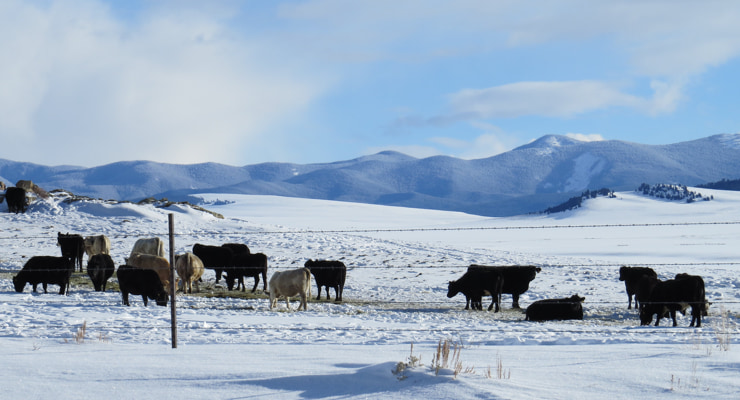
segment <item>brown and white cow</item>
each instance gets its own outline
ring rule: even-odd
[[[164,243],[161,239],[157,237],[149,238],[138,239],[135,243],[133,247],[131,253],[131,257],[136,253],[155,255],[161,257],[165,257]]]
[[[204,273],[204,266],[202,261],[197,256],[189,252],[175,256],[175,266],[178,276],[178,281],[182,281],[182,287],[183,293],[192,293],[193,282],[195,282],[197,292],[199,292],[199,285],[197,283]]]
[[[84,238],[84,250],[87,255],[89,261],[95,254],[110,254],[110,241],[107,236],[103,235],[98,235],[96,236],[88,236]]]
[[[134,253],[126,260],[126,264],[137,268],[154,270],[156,272],[165,288],[169,288],[170,276],[170,264],[166,258],[150,254]]]
[[[278,297],[285,297],[288,310],[291,310],[289,300],[293,296],[300,296],[301,301],[298,310],[302,307],[305,312],[307,309],[307,300],[311,293],[311,273],[309,269],[305,268],[301,268],[292,270],[275,272],[270,279],[269,283],[270,309],[273,309],[277,304]]]

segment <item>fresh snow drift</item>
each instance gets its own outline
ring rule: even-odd
[[[560,214],[489,218],[459,213],[275,197],[204,193],[201,206],[223,215],[224,219],[183,206],[168,208],[84,201],[67,204],[55,199],[34,203],[26,214],[0,213],[0,351],[3,361],[4,398],[261,398],[440,398],[589,399],[607,396],[613,398],[735,398],[739,392],[737,340],[740,279],[737,275],[740,219],[740,193],[698,189],[715,200],[690,204],[656,200],[631,192],[618,192],[616,197],[587,200],[581,209]],[[11,279],[31,255],[58,255],[56,233],[105,234],[111,239],[111,256],[119,266],[137,238],[156,236],[166,238],[168,213],[175,214],[175,252],[189,251],[194,243],[213,244],[241,242],[269,256],[269,272],[301,267],[307,258],[339,259],[349,267],[343,302],[311,301],[306,312],[287,312],[282,301],[272,312],[263,293],[256,298],[206,297],[207,293],[224,294],[223,287],[213,287],[214,272],[207,269],[201,295],[177,295],[178,348],[170,348],[170,307],[144,306],[139,297],[131,297],[132,307],[122,306],[119,292],[94,292],[82,276],[67,297],[51,293],[14,292]],[[584,321],[525,322],[522,310],[511,309],[511,296],[504,295],[502,313],[464,311],[464,297],[446,298],[447,282],[459,278],[469,264],[534,264],[543,268],[519,302],[525,307],[538,299],[584,295]],[[628,310],[624,284],[617,279],[622,264],[651,266],[663,280],[683,271],[705,277],[707,297],[713,304],[702,328],[688,328],[689,316],[679,318],[679,326],[641,326],[635,310]],[[464,369],[456,377],[451,366],[436,373],[429,368],[440,339],[462,344],[459,359]],[[394,374],[399,362],[407,362],[418,356],[421,364]]]

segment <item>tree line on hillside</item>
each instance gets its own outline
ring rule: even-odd
[[[688,204],[698,200],[702,200],[706,201],[713,200],[713,196],[703,196],[701,193],[690,190],[684,185],[662,184],[651,185],[644,183],[636,190],[645,195],[661,199],[686,201]]]
[[[706,184],[697,185],[697,187],[709,189],[724,190],[736,191],[740,191],[740,179],[731,180],[725,179],[720,180],[722,181],[706,183]]]
[[[544,212],[546,214],[568,211],[581,207],[584,200],[600,196],[605,197],[612,198],[616,197],[612,189],[604,188],[597,190],[587,190],[579,196],[573,197],[561,204],[556,206],[547,208]]]

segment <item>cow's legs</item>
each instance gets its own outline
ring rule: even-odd
[[[519,301],[519,294],[512,294],[513,302],[512,307],[516,309],[518,309],[520,308]]]

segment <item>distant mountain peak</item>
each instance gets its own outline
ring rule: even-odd
[[[549,149],[568,146],[576,144],[581,144],[585,142],[583,142],[564,135],[546,135],[529,143],[525,145],[519,147],[514,150],[525,149]]]

